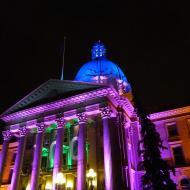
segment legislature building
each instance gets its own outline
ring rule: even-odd
[[[86,63],[81,67],[73,81],[51,79],[44,83],[0,115],[0,119],[5,123],[5,130],[2,132],[3,136],[3,143],[0,147],[0,190],[141,190],[141,177],[143,172],[139,167],[139,163],[142,159],[138,153],[138,144],[140,137],[140,123],[135,111],[132,99],[132,89],[125,75],[118,65],[107,59],[105,46],[100,42],[96,42],[93,46],[91,51],[92,55],[92,60]],[[176,172],[175,175],[171,174],[171,177],[177,185],[178,189],[190,189],[190,106],[180,108],[151,114],[150,119],[154,122],[164,144],[167,148],[162,151],[162,156],[170,165],[175,167]]]

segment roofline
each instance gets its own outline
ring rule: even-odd
[[[42,87],[43,86],[50,81],[57,81],[61,82],[62,81],[66,83],[73,83],[84,84],[97,87],[106,87],[109,85],[102,84],[92,83],[79,81],[65,80],[54,79],[51,79],[47,80],[47,81],[43,83],[39,86],[33,90],[28,94],[25,96],[20,100],[10,107],[5,111],[1,114],[0,113],[0,118],[4,116],[5,115],[9,114],[9,110],[10,112],[12,108],[16,105],[20,103],[25,99],[31,95],[36,91]]]
[[[107,87],[99,89],[93,90],[89,92],[84,93],[69,97],[69,98],[62,99],[44,104],[30,108],[5,115],[1,115],[0,118],[1,119],[5,122],[10,123],[18,119],[21,119],[35,115],[37,115],[45,112],[46,111],[51,111],[53,110],[62,108],[62,107],[74,104],[83,102],[84,101],[88,101],[96,98],[107,97],[109,98],[116,107],[118,106],[122,106],[129,116],[130,117],[132,116],[134,109],[134,108],[131,103],[128,99],[124,97],[120,97],[117,92],[114,88],[110,86],[111,87]]]
[[[154,121],[157,120],[167,119],[172,117],[176,116],[176,117],[181,115],[190,114],[190,106],[186,106],[184,107],[178,108],[165,111],[163,111],[155,113],[149,115],[149,118]]]

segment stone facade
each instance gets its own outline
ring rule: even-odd
[[[3,133],[4,142],[0,147],[0,190],[55,190],[59,189],[74,190],[141,190],[141,177],[143,173],[138,166],[142,158],[138,156],[138,144],[140,137],[140,124],[131,100],[132,95],[130,86],[127,82],[126,78],[120,79],[120,71],[115,64],[111,63],[110,77],[108,72],[105,76],[92,76],[92,82],[72,81],[50,80],[43,84],[17,103],[0,115],[0,119],[4,121],[6,130]],[[178,186],[178,189],[185,189],[189,185],[190,171],[190,107],[185,107],[151,114],[150,119],[154,122],[164,144],[168,148],[162,151],[162,156],[171,165],[175,167],[176,171],[176,176],[170,175]],[[104,66],[110,63],[105,57],[105,49],[102,50],[103,45],[97,44],[93,47],[93,52],[95,56],[90,64],[95,64],[93,68],[97,70],[97,65],[103,61]],[[93,81],[95,77],[105,80],[97,80]],[[80,71],[79,76],[83,76],[84,73]],[[96,46],[99,48],[96,55]],[[90,68],[89,62],[87,67]]]

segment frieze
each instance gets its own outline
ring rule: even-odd
[[[128,98],[123,98],[121,99],[118,94],[114,89],[109,87],[109,88],[104,89],[100,89],[85,93],[68,98],[49,103],[39,106],[31,108],[21,111],[7,115],[2,116],[2,119],[6,122],[12,122],[15,120],[23,119],[24,118],[33,116],[38,115],[42,113],[52,111],[60,108],[66,106],[76,104],[93,99],[107,96],[107,97],[111,99],[117,108],[117,106],[123,104],[123,108],[128,110],[125,111],[128,113],[129,117],[130,116],[133,110],[131,109],[133,108],[131,104],[127,99]]]

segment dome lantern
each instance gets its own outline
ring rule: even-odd
[[[104,44],[99,41],[98,42],[94,44],[91,50],[92,55],[92,59],[100,58],[101,57],[105,57],[106,53],[106,49],[104,45]]]

